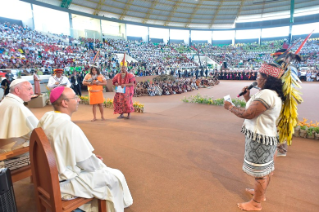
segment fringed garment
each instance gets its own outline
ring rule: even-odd
[[[255,141],[247,137],[246,136],[245,143],[245,148],[244,163],[242,168],[244,172],[251,176],[256,177],[263,177],[268,175],[272,172],[274,171],[274,156],[277,146],[275,145],[267,145],[260,142]]]

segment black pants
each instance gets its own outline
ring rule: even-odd
[[[72,87],[74,91],[76,94],[77,95],[81,96],[81,85],[79,84],[75,85],[72,86],[74,87]]]

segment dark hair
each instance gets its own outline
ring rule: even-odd
[[[92,69],[95,68],[97,72],[97,75],[100,75],[100,73],[99,69],[95,67],[91,67],[90,69],[90,73],[92,77],[93,76]]]
[[[267,89],[275,91],[282,100],[283,103],[286,99],[283,93],[283,84],[281,79],[279,77],[279,79],[263,73],[260,73],[262,77],[266,79],[266,81],[262,89]]]

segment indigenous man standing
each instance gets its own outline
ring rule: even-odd
[[[94,197],[98,199],[107,200],[107,211],[114,212],[124,212],[124,208],[128,207],[134,203],[124,176],[121,171],[107,167],[103,162],[101,157],[93,153],[94,149],[81,129],[71,121],[72,114],[77,111],[80,100],[71,88],[64,87],[60,86],[52,90],[50,95],[50,99],[55,111],[48,112],[40,119],[38,127],[42,128],[49,140],[55,156],[60,184],[62,199],[71,199],[75,197],[90,198]],[[93,200],[90,204],[86,204],[80,207],[81,210],[94,212],[98,211],[97,201]]]
[[[134,94],[134,91],[135,79],[134,75],[127,72],[127,63],[125,60],[125,55],[124,53],[124,57],[121,63],[120,62],[121,68],[121,72],[114,77],[113,80],[113,85],[120,87],[124,89],[124,92],[118,92],[118,89],[116,92],[113,103],[114,105],[114,114],[119,114],[121,115],[117,118],[124,118],[123,113],[128,113],[127,119],[130,119],[130,113],[135,111],[134,110],[132,98]]]
[[[63,69],[56,69],[54,70],[55,76],[50,76],[47,86],[51,91],[54,88],[61,86],[71,87],[71,84],[67,77],[63,76],[62,75],[64,71]]]

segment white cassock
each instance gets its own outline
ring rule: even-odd
[[[81,129],[71,121],[71,117],[67,114],[55,112],[48,112],[40,119],[38,127],[42,127],[51,144],[51,146],[55,155],[59,176],[62,199],[69,199],[75,197],[91,198],[95,197],[99,199],[107,200],[107,208],[108,212],[123,212],[125,208],[133,204],[133,200],[124,176],[119,170],[113,169],[108,167],[91,152],[94,151],[92,146]],[[98,211],[97,202],[79,207],[86,212],[93,212]]]
[[[24,101],[19,97],[13,94],[9,93],[3,100],[0,104],[0,118],[1,116],[0,125],[0,148],[5,151],[9,151],[26,146],[29,146],[29,139],[31,134],[33,130],[38,124],[38,120],[30,110],[24,105]]]
[[[59,78],[58,78],[55,76],[50,76],[49,80],[48,81],[47,87],[51,90],[57,87],[62,86],[71,87],[71,84],[69,80],[66,76],[62,76]],[[59,82],[59,84],[57,85],[54,83]]]
[[[24,106],[24,101],[19,97],[9,92],[0,104],[0,153],[2,153],[29,146],[29,142],[30,136],[33,130],[38,124],[38,119],[34,115],[28,108]],[[6,167],[12,170],[25,166],[30,164],[29,157],[29,153],[25,153],[14,158],[5,160],[0,162],[0,168]]]

